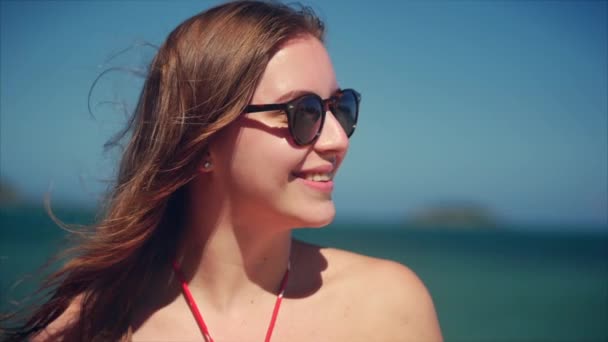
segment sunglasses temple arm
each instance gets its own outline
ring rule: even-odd
[[[286,110],[286,104],[267,104],[265,105],[249,105],[245,108],[244,113],[262,112],[267,111],[282,110]]]

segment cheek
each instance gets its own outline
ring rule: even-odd
[[[242,127],[233,131],[231,139],[224,140],[224,144],[219,150],[221,167],[218,171],[218,179],[223,185],[223,189],[230,200],[232,205],[253,220],[260,219],[285,220],[292,226],[320,227],[330,223],[335,214],[335,209],[330,198],[311,195],[302,185],[293,180],[291,174],[301,168],[310,149],[295,147],[286,139],[255,128]]]
[[[246,187],[261,188],[260,190],[270,191],[272,188],[284,186],[289,180],[290,174],[300,166],[305,156],[305,151],[296,149],[291,146],[287,139],[253,128],[242,128],[235,142],[230,168],[230,172],[235,181]]]

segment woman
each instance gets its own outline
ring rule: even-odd
[[[75,256],[51,280],[52,298],[33,313],[29,321],[8,336],[18,339],[32,337],[36,341],[74,340],[193,341],[270,341],[438,341],[442,339],[432,301],[422,282],[405,265],[291,240],[291,230],[298,227],[323,227],[332,221],[336,211],[332,200],[333,178],[344,159],[358,116],[359,94],[338,85],[329,56],[323,45],[323,23],[310,12],[268,2],[236,1],[210,9],[183,22],[169,36],[153,60],[133,118],[122,136],[131,136],[121,162],[116,185],[108,199],[105,217],[96,225],[94,234],[79,247]]]

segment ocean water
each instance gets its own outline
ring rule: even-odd
[[[405,229],[394,224],[335,224],[322,229],[297,230],[294,235],[302,240],[398,261],[413,269],[424,282],[432,295],[446,341],[608,341],[608,229],[597,230],[594,234],[577,232],[574,226],[571,233],[531,232],[521,229],[452,230],[446,229]],[[26,293],[36,286],[36,270],[60,245],[64,234],[41,209],[18,209],[0,208],[0,307],[4,309],[10,307],[9,301]],[[85,212],[58,210],[60,217],[71,222],[91,222],[91,215]],[[34,274],[15,287],[16,282],[28,274]]]

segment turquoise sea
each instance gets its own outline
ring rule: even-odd
[[[335,224],[320,230],[299,230],[294,235],[303,240],[399,261],[414,270],[425,283],[433,296],[444,336],[449,341],[608,341],[608,227],[596,228],[593,233],[586,227],[569,227],[568,232],[556,232],[545,229],[541,232],[519,227],[468,230],[403,228],[392,224]],[[60,245],[65,232],[55,226],[42,209],[0,208],[0,308],[7,309],[10,300],[26,293],[35,285],[35,277],[14,287],[15,282],[28,274],[35,274],[37,269]],[[83,211],[58,210],[59,217],[69,222],[91,222],[91,214]]]

